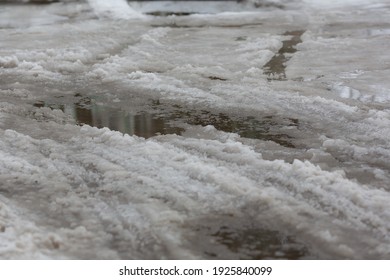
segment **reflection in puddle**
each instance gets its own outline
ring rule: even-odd
[[[164,105],[158,101],[153,101],[152,108],[160,113],[155,113],[141,112],[136,114],[132,114],[120,109],[97,104],[92,99],[76,94],[77,101],[72,104],[56,104],[38,101],[33,105],[36,107],[48,107],[52,109],[59,109],[73,117],[79,125],[85,124],[100,128],[107,127],[112,130],[119,131],[131,135],[135,135],[146,138],[152,137],[161,134],[176,134],[180,135],[185,130],[181,127],[172,125],[173,122],[185,124],[205,126],[212,125],[217,129],[226,132],[239,134],[241,137],[273,141],[283,146],[293,148],[292,139],[289,135],[277,132],[279,129],[285,127],[294,127],[298,126],[298,119],[277,119],[272,116],[265,116],[260,119],[252,117],[233,117],[223,113],[214,113],[204,110],[186,109],[176,105]]]
[[[74,116],[80,124],[87,124],[98,128],[107,127],[113,130],[131,135],[135,135],[146,138],[152,137],[161,134],[180,134],[184,129],[180,128],[170,127],[164,119],[155,117],[154,115],[146,113],[142,113],[135,115],[128,114],[122,111],[111,108],[106,108],[102,106],[93,105],[91,108],[82,108],[75,106],[74,109]]]
[[[100,128],[106,127],[112,130],[117,131],[131,135],[135,135],[140,137],[149,138],[161,134],[179,134],[185,130],[183,128],[171,127],[164,119],[148,113],[130,114],[121,110],[102,105],[92,104],[90,98],[82,98],[78,103],[64,105],[48,104],[41,102],[37,102],[33,105],[36,107],[49,107],[52,109],[59,109],[70,115],[72,115],[79,125],[85,124]]]
[[[287,54],[292,54],[296,52],[296,45],[302,42],[301,37],[305,30],[298,30],[296,31],[290,31],[282,34],[286,36],[290,36],[292,37],[288,40],[283,41],[283,46],[278,52],[263,68],[265,73],[268,77],[269,80],[286,80],[286,76],[285,71],[286,67],[285,63],[291,58]]]

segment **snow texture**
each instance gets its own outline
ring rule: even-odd
[[[243,3],[209,4],[161,2],[128,4],[124,1],[63,1],[42,5],[3,2],[0,9],[0,259],[164,259],[261,258],[384,259],[390,258],[390,84],[389,80],[390,6],[387,1],[349,0],[247,1]]]

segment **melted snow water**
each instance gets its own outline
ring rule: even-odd
[[[221,223],[221,217],[217,221],[210,219],[204,219],[193,228],[194,236],[191,241],[204,257],[208,259],[302,259],[306,258],[315,259],[316,257],[310,252],[309,248],[292,236],[286,235],[278,231],[259,227],[252,224],[243,224],[233,217],[227,218],[223,217]]]
[[[223,226],[214,233],[212,235],[217,243],[221,244],[227,247],[231,252],[238,253],[242,259],[301,259],[308,255],[309,255],[307,247],[300,243],[290,236],[283,236],[280,232],[271,230],[251,228],[237,229],[227,226]],[[219,250],[213,251],[211,245],[208,250],[204,252],[211,258],[215,257],[219,259],[223,258]]]
[[[171,127],[167,121],[153,114],[145,112],[141,112],[137,114],[132,114],[116,108],[92,103],[91,99],[87,97],[83,97],[77,102],[73,104],[55,104],[39,101],[34,104],[35,107],[49,107],[52,109],[59,109],[68,114],[72,115],[79,125],[87,124],[88,125],[100,128],[107,127],[112,130],[132,135],[148,138],[161,134],[180,134],[184,129],[177,127]]]
[[[213,125],[216,129],[226,132],[239,134],[242,137],[269,141],[273,141],[283,146],[293,148],[292,137],[284,133],[279,133],[277,128],[298,126],[299,122],[297,119],[277,119],[272,116],[263,116],[262,118],[248,117],[232,117],[225,113],[216,113],[206,110],[186,109],[178,105],[170,106],[163,105],[158,101],[153,101],[152,107],[152,111],[158,110],[158,113],[152,113],[144,111],[134,114],[125,111],[125,110],[96,103],[90,98],[76,94],[77,101],[73,104],[57,103],[38,101],[34,103],[34,107],[48,107],[52,109],[59,109],[68,114],[72,115],[79,125],[85,124],[100,128],[106,127],[110,129],[131,135],[147,138],[162,134],[176,134],[180,135],[184,130],[182,127],[173,125],[173,123],[178,123],[203,126]]]
[[[187,16],[195,13],[187,12],[167,12],[161,11],[157,11],[155,12],[150,12],[146,13],[147,15],[158,16],[164,17],[171,16]]]
[[[283,46],[278,52],[264,67],[264,72],[268,77],[269,80],[285,80],[286,76],[285,71],[286,67],[285,63],[292,57],[288,56],[296,52],[296,45],[302,42],[301,37],[305,30],[298,30],[294,31],[289,31],[282,34],[286,36],[291,36],[291,38],[287,40],[283,41]]]

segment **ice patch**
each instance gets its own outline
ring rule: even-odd
[[[342,98],[348,99],[352,99],[360,101],[366,103],[375,102],[382,103],[389,102],[390,100],[390,95],[388,89],[383,88],[379,86],[370,86],[374,89],[371,94],[370,92],[365,93],[360,91],[360,90],[354,88],[343,84],[344,83],[336,83],[330,87],[330,91],[331,90],[337,94]]]
[[[350,98],[358,100],[361,98],[361,93],[357,90],[353,88],[339,84],[337,84],[332,87],[336,93],[337,92],[342,98]]]

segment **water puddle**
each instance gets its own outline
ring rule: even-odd
[[[172,21],[168,23],[154,24],[150,25],[153,27],[159,28],[159,27],[180,28],[209,28],[213,27],[220,28],[236,28],[251,27],[255,27],[263,25],[263,23],[244,23],[232,24],[223,22],[219,23],[195,24],[187,25],[182,23],[178,23],[174,21],[172,23]]]
[[[304,245],[299,243],[290,236],[283,236],[277,231],[263,229],[249,228],[239,229],[241,230],[234,229],[227,226],[223,226],[216,232],[210,235],[214,237],[216,242],[225,246],[231,251],[235,253],[239,253],[243,258],[254,259],[299,259],[305,257],[307,254],[307,249]],[[207,254],[211,256],[213,255],[212,251],[206,251]]]
[[[250,260],[273,259],[314,259],[316,258],[310,251],[306,245],[298,241],[292,236],[285,235],[278,231],[259,227],[254,225],[250,225],[247,220],[236,219],[232,218],[228,218],[229,222],[212,221],[207,219],[193,228],[194,236],[191,241],[205,258],[210,259],[245,259]]]
[[[115,108],[97,104],[87,97],[79,98],[81,99],[73,104],[60,104],[46,103],[41,101],[34,103],[34,107],[48,107],[52,109],[59,109],[73,117],[79,125],[86,124],[95,127],[101,128],[106,127],[112,130],[117,131],[131,135],[135,135],[140,137],[149,138],[161,134],[181,134],[184,130],[183,128],[175,127],[171,127],[168,121],[156,115],[145,112],[141,112],[137,114],[131,114],[122,110]]]
[[[290,59],[292,54],[296,52],[296,45],[302,42],[301,37],[305,30],[298,30],[294,31],[289,31],[282,34],[286,36],[291,36],[291,38],[287,40],[283,41],[283,46],[278,52],[263,68],[266,75],[268,75],[268,80],[286,80],[286,76],[285,71],[286,67],[285,63]]]
[[[247,37],[245,36],[238,36],[240,37],[236,37],[235,40],[236,41],[246,41],[247,39]]]
[[[230,133],[237,133],[242,137],[275,142],[283,146],[291,148],[295,148],[292,142],[293,138],[286,134],[275,132],[280,128],[287,126],[298,126],[298,120],[292,119],[277,120],[272,116],[264,116],[260,120],[253,117],[236,117],[234,118],[224,113],[213,113],[206,110],[196,111],[186,111],[178,110],[173,113],[174,118],[182,120],[189,124],[204,126],[211,125],[219,130]]]
[[[34,4],[48,4],[60,2],[60,0],[49,0],[51,1],[43,0],[30,0],[29,3]]]
[[[38,101],[34,103],[34,107],[48,107],[52,109],[58,109],[73,117],[79,125],[85,124],[100,128],[107,127],[112,130],[119,131],[130,135],[134,135],[147,138],[162,134],[174,134],[181,135],[185,129],[176,124],[185,124],[205,126],[211,125],[219,130],[230,133],[237,133],[242,137],[256,139],[273,141],[283,146],[293,148],[292,137],[284,133],[278,133],[279,128],[295,126],[299,124],[297,119],[278,119],[272,116],[264,116],[260,118],[250,117],[231,116],[224,113],[215,113],[205,110],[187,109],[177,105],[172,105],[162,104],[157,100],[153,100],[150,111],[158,113],[140,112],[136,114],[132,114],[121,109],[100,104],[88,97],[75,94],[73,103],[59,102],[63,97],[58,97],[58,102],[50,102]]]
[[[19,1],[17,2],[13,0],[2,0],[1,2],[0,0],[0,5],[4,4],[9,5],[11,4],[16,6],[17,5],[46,5],[54,3],[57,3],[61,1],[59,0],[53,0],[49,1],[45,0],[31,0],[27,2],[25,1]]]
[[[255,8],[272,8],[281,9],[285,9],[285,6],[281,4],[274,3],[265,1],[260,1],[262,2],[256,2],[253,4]],[[238,0],[238,2],[242,2],[245,0]]]
[[[208,76],[209,79],[212,80],[227,81],[227,79],[225,78],[223,78],[215,76]]]
[[[156,11],[154,12],[147,12],[146,14],[148,15],[164,17],[173,16],[188,16],[196,13],[188,12],[176,12],[160,11]]]

